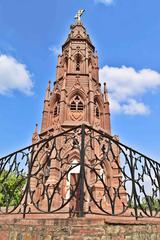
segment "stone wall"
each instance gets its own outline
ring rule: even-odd
[[[83,240],[81,239],[88,240],[160,240],[160,222],[152,222],[154,221],[147,222],[142,220],[137,222],[138,221],[130,221],[122,219],[117,220],[109,219],[78,219],[73,219],[28,219],[0,220],[0,240]]]

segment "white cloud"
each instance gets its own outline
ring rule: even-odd
[[[129,98],[128,103],[124,104],[122,107],[123,110],[125,114],[134,115],[142,115],[150,113],[149,107],[147,106],[145,106],[145,104],[134,99],[130,99]]]
[[[49,51],[53,52],[55,56],[58,56],[61,52],[61,48],[60,47],[52,46],[50,48],[49,46]]]
[[[109,92],[111,104],[111,110],[115,112],[122,112],[126,114],[134,115],[138,114],[141,115],[148,114],[150,111],[149,107],[144,104],[143,102],[138,100],[138,98],[142,97],[146,92],[152,91],[158,88],[160,88],[160,73],[157,72],[150,69],[143,69],[137,72],[134,68],[122,66],[123,67],[114,67],[104,66],[100,71],[100,79],[101,83],[107,81]]]
[[[114,3],[114,0],[95,0],[96,3],[102,3],[106,5],[109,5]]]
[[[7,94],[13,91],[13,90],[17,90],[26,94],[27,95],[32,95],[33,83],[31,79],[31,75],[27,69],[26,65],[23,64],[19,62],[14,58],[12,56],[8,56],[3,54],[1,55],[0,56],[0,94]]]

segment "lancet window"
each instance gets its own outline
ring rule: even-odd
[[[81,100],[80,96],[76,95],[72,100],[70,106],[70,110],[73,111],[83,111],[84,107],[84,105],[82,99]]]
[[[54,116],[55,118],[58,114],[59,116],[60,108],[60,102],[58,100],[55,104],[54,109]]]
[[[76,59],[76,71],[80,71],[81,59],[81,58],[80,54],[77,54],[76,57],[75,61]]]

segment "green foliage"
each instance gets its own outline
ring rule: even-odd
[[[146,198],[141,199],[140,203],[139,204],[137,200],[136,202],[137,208],[140,209],[146,210],[150,208],[153,211],[160,211],[160,199],[151,197],[152,196],[146,196]],[[135,207],[133,198],[131,202],[131,199],[128,203],[128,207],[133,208]]]
[[[147,196],[147,198],[143,198],[142,201],[141,205],[143,209],[147,209],[151,208],[151,209],[156,211],[160,211],[160,199],[151,197],[152,196]]]
[[[5,170],[4,171],[0,173],[0,206],[6,207],[10,206],[14,206],[18,204],[22,196],[23,192],[23,188],[25,184],[26,180],[24,175],[18,175],[14,172],[9,172]]]

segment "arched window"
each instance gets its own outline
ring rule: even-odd
[[[80,71],[81,58],[80,54],[77,54],[75,59],[76,61],[76,71]]]
[[[54,113],[54,117],[57,117],[55,116],[59,115],[60,109],[60,104],[58,100],[55,104],[54,108],[54,112],[52,113]]]
[[[81,96],[76,95],[72,100],[70,106],[70,110],[73,111],[83,111],[84,107],[83,102],[80,97]]]
[[[97,101],[94,101],[95,107],[95,114],[97,118],[100,118],[100,114],[99,107]]]

